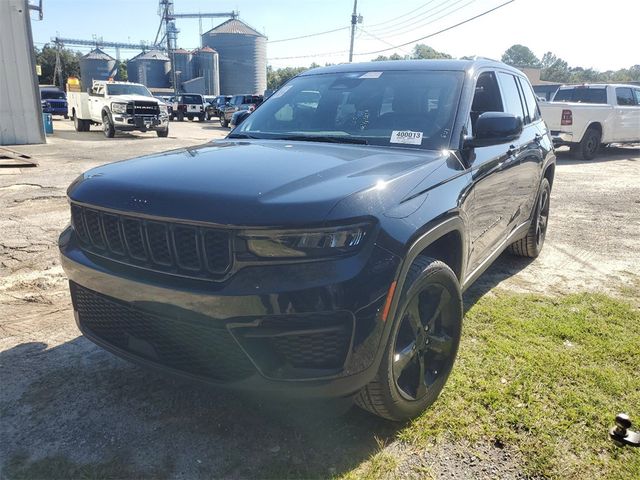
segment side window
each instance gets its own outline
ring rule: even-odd
[[[634,89],[634,93],[636,101],[636,105],[640,105],[640,89]]]
[[[636,104],[635,97],[631,88],[617,87],[616,92],[617,104],[621,106],[632,106]]]
[[[531,123],[539,120],[541,116],[536,99],[536,97],[531,87],[527,81],[521,78],[518,78],[518,81],[521,87],[524,97],[528,114],[525,119],[525,124]]]
[[[496,76],[494,72],[484,72],[479,75],[476,85],[470,115],[472,130],[475,130],[475,124],[478,118],[482,113],[489,112],[503,112],[503,103],[497,81]]]
[[[521,98],[516,81],[516,79],[513,75],[500,72],[498,75],[503,96],[504,108],[505,112],[510,113],[523,119],[525,119],[525,115]]]

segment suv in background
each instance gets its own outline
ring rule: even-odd
[[[205,103],[202,95],[198,94],[179,94],[174,98],[172,107],[171,120],[177,118],[178,121],[183,121],[185,117],[190,120],[194,120],[194,118],[198,118],[201,122],[206,119]]]
[[[207,119],[210,120],[215,117],[222,117],[222,110],[225,106],[227,102],[229,102],[232,98],[232,96],[224,95],[216,96],[213,101],[207,106]]]
[[[42,109],[43,113],[49,113],[53,115],[63,116],[66,120],[68,117],[68,107],[66,94],[56,86],[40,86],[40,94]]]
[[[234,95],[231,99],[224,107],[220,116],[220,122],[222,127],[228,127],[234,113],[243,110],[247,110],[252,111],[263,102],[264,98],[262,95]]]
[[[249,115],[224,140],[96,167],[76,179],[68,190],[72,224],[60,236],[61,263],[69,279],[76,321],[86,338],[129,360],[221,386],[298,395],[353,398],[360,407],[394,421],[415,417],[436,400],[453,367],[461,335],[463,313],[462,294],[504,250],[529,258],[537,257],[544,245],[555,166],[553,146],[530,83],[520,70],[489,60],[415,60],[344,64],[309,70],[294,78]]]

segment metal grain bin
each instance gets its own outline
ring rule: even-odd
[[[187,82],[193,78],[194,78],[194,69],[192,55],[189,51],[182,49],[176,49],[173,55],[175,55],[174,60],[175,69],[178,74],[178,84],[182,84],[183,82]]]
[[[239,20],[235,19],[230,19],[202,35],[202,44],[212,48],[219,53],[220,81],[220,93],[225,95],[242,94],[263,94],[266,88],[266,37]]]
[[[127,62],[127,70],[129,82],[141,83],[150,88],[166,88],[170,87],[170,81],[169,77],[170,65],[169,57],[164,53],[158,50],[149,50],[151,51],[141,53]]]
[[[107,80],[111,78],[117,79],[117,63],[115,59],[101,50],[96,48],[84,56],[79,60],[80,68],[80,73],[81,87],[83,91],[87,91],[92,85],[93,80]]]
[[[204,89],[206,95],[220,95],[219,56],[216,51],[209,47],[204,47],[193,52],[194,74],[194,78],[202,77],[204,81]]]

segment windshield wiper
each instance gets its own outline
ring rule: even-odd
[[[295,135],[291,135],[293,136],[279,137],[275,138],[280,140],[297,141],[322,142],[332,143],[359,144],[364,145],[368,145],[367,140],[359,138],[338,136],[317,136]]]
[[[245,133],[232,133],[227,136],[227,138],[250,139],[256,139],[257,137],[252,136]]]

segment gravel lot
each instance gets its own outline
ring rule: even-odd
[[[340,416],[348,408],[343,404],[285,405],[255,396],[245,396],[181,383],[143,370],[118,359],[80,337],[73,318],[65,278],[59,264],[56,242],[69,217],[65,187],[82,171],[107,162],[201,143],[227,134],[217,123],[172,123],[169,138],[157,138],[155,133],[122,134],[109,141],[100,132],[76,133],[68,121],[59,120],[47,145],[14,148],[35,158],[40,167],[19,169],[0,168],[0,411],[0,478],[17,465],[54,459],[60,467],[90,463],[97,472],[115,472],[118,477],[149,476],[171,478],[304,475],[309,472],[329,476],[353,469],[378,448],[377,440],[393,437],[394,427],[354,409]],[[517,291],[556,294],[587,290],[605,291],[615,294],[640,288],[640,148],[610,148],[593,162],[576,161],[559,151],[547,242],[542,256],[533,263],[503,255],[467,294],[467,302],[497,287]],[[457,471],[450,459],[470,457],[466,447],[452,446],[415,454],[440,476],[483,476],[482,461],[471,461],[478,469],[462,466]],[[499,478],[517,478],[517,457],[482,447],[479,455]]]

